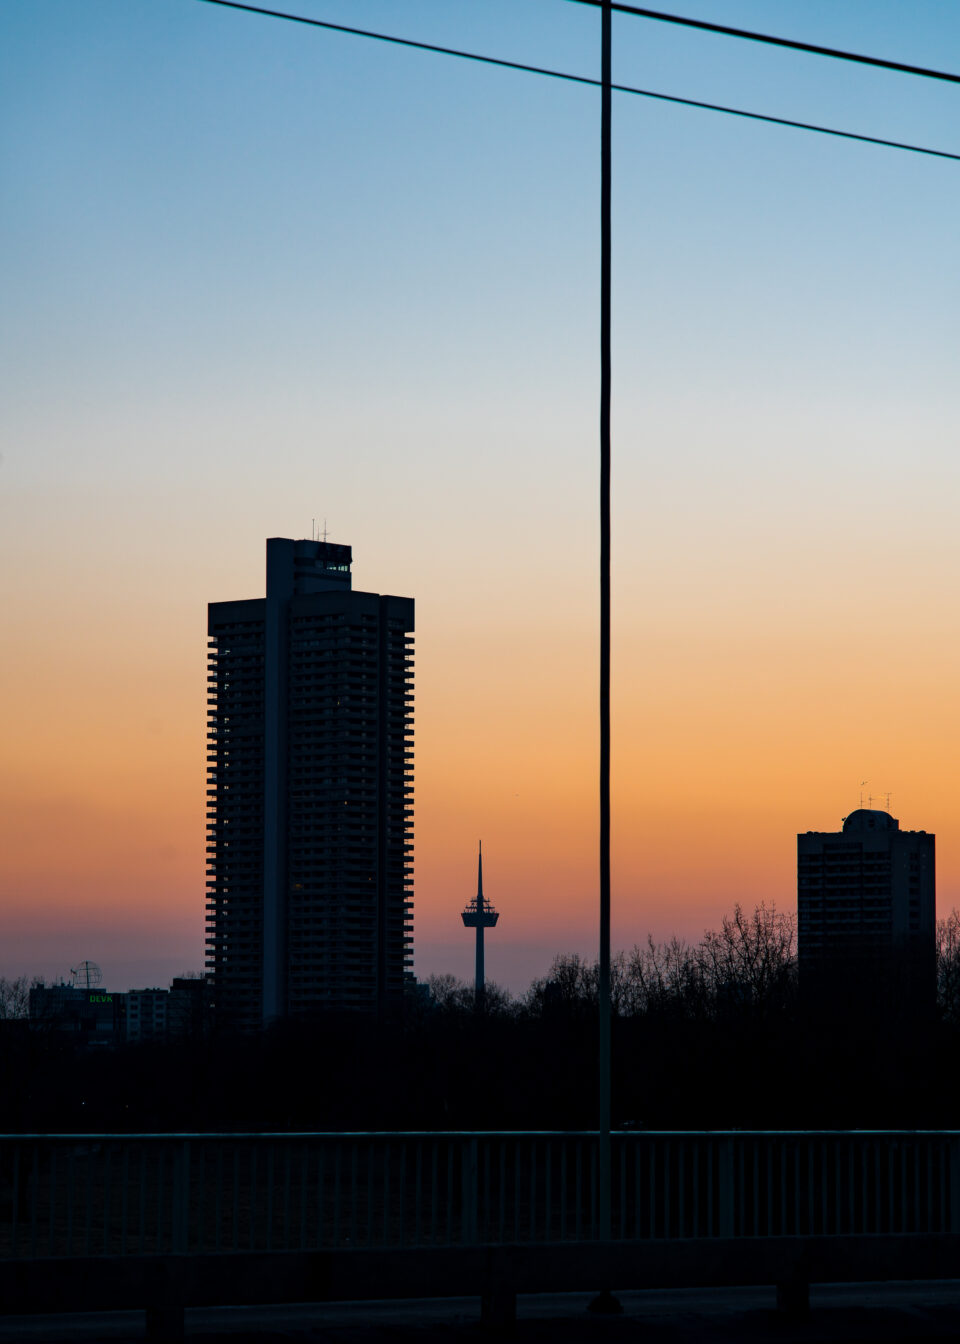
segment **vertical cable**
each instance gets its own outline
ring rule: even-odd
[[[611,39],[612,13],[609,0],[604,0],[602,11],[601,170],[601,366],[600,433],[600,913],[599,990],[599,1238],[609,1241],[611,1231],[610,1208],[611,1035],[610,1008],[610,680],[611,626],[611,456],[610,419],[611,387],[611,146],[612,82]]]

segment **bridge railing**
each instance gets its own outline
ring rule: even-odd
[[[367,1247],[423,1247],[588,1242],[597,1238],[597,1134],[588,1132],[0,1135],[0,1259]],[[618,1240],[960,1233],[960,1131],[668,1132],[629,1131],[612,1136],[612,1231]]]

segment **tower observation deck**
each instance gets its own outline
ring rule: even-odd
[[[476,896],[465,908],[462,913],[463,926],[476,929],[475,1003],[478,1009],[482,1009],[485,994],[484,953],[484,930],[496,926],[500,915],[484,897],[482,877],[482,841],[478,853],[478,887]]]

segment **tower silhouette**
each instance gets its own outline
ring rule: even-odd
[[[483,1009],[485,997],[484,960],[484,930],[496,926],[500,914],[484,899],[482,876],[482,843],[480,841],[478,855],[478,887],[476,897],[466,907],[462,913],[463,926],[476,929],[475,1003],[478,1010]]]
[[[323,1011],[392,1013],[401,1009],[406,978],[412,972],[413,734],[413,599],[359,591],[352,588],[352,547],[313,539],[268,538],[266,545],[266,595],[252,599],[209,604],[208,720],[207,959],[218,1023],[249,1031],[286,1016],[310,1016]]]

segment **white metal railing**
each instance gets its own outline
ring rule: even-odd
[[[598,1233],[598,1148],[596,1132],[357,1133],[0,1135],[0,1258],[248,1251],[592,1241]],[[611,1230],[614,1240],[960,1233],[960,1131],[804,1131],[658,1132],[617,1132],[612,1137]]]

